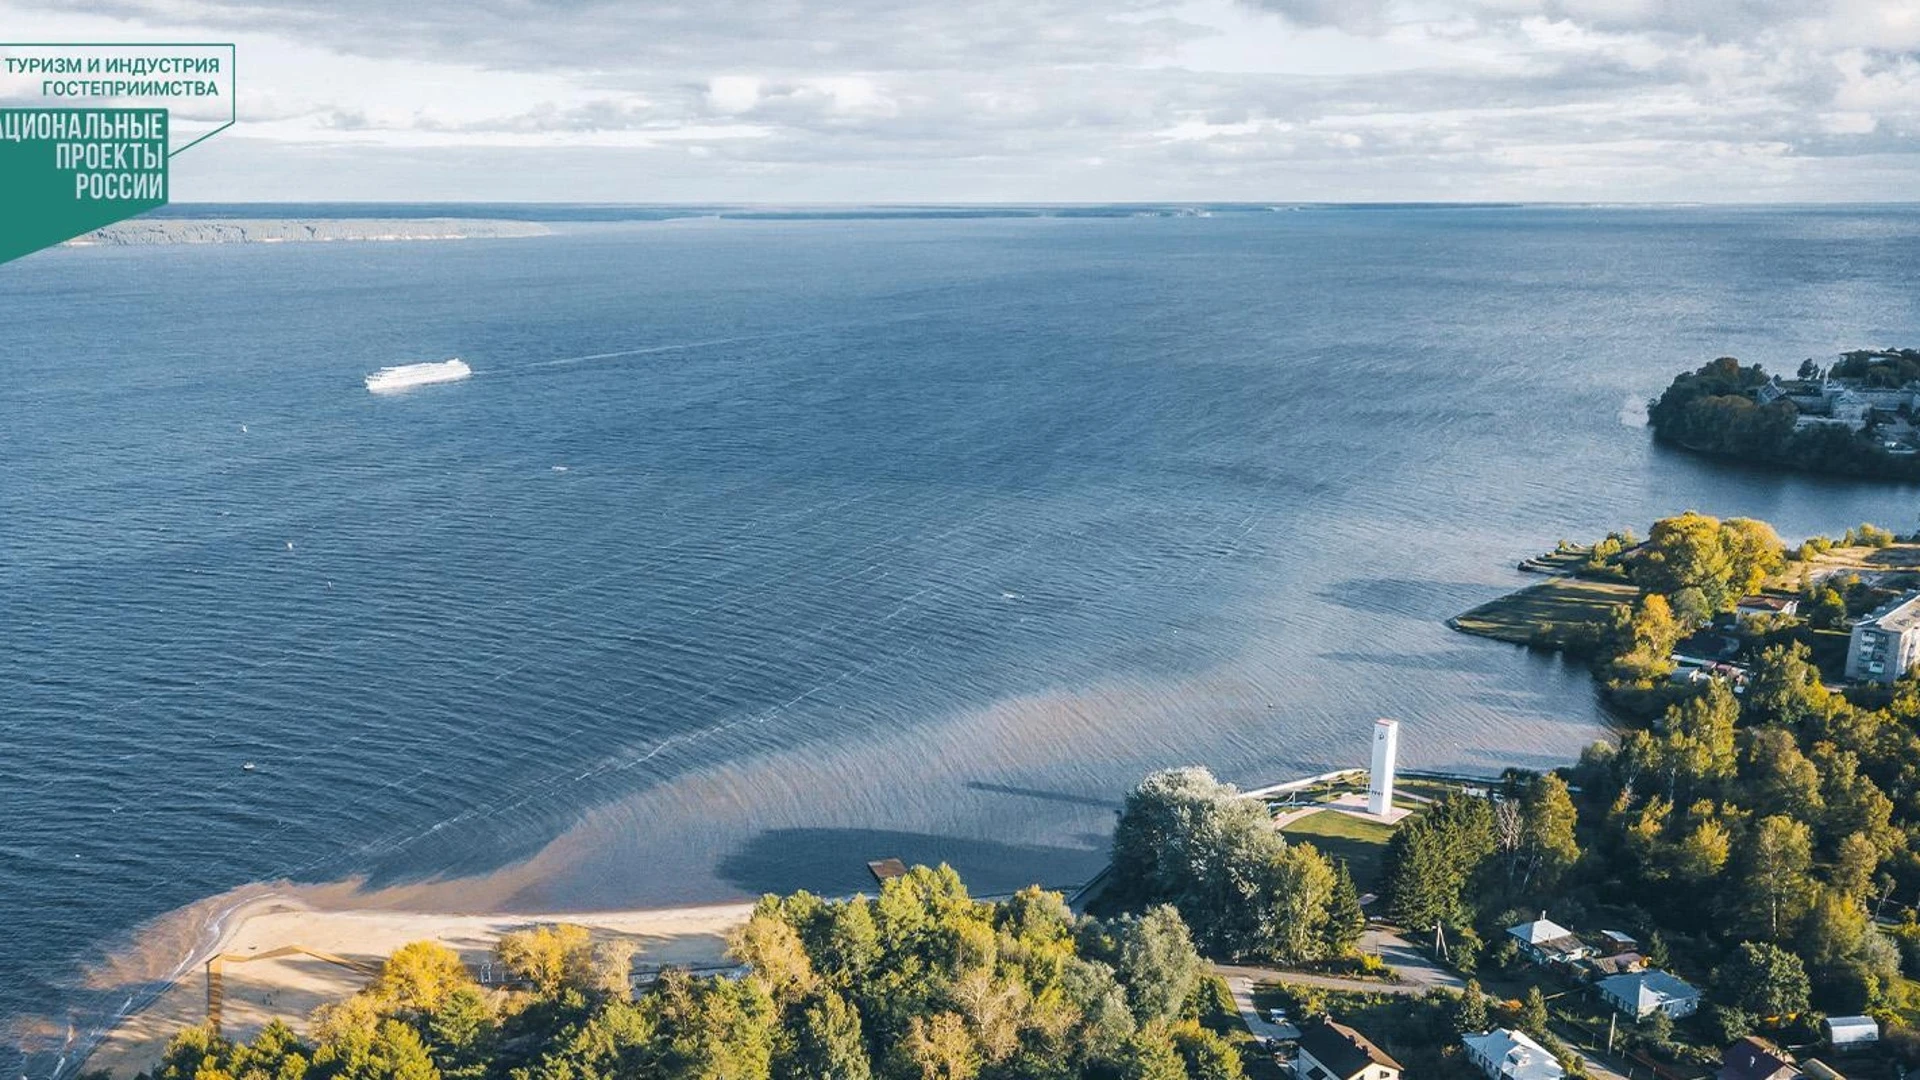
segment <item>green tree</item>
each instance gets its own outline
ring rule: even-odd
[[[1543,1041],[1551,1038],[1548,1013],[1544,996],[1538,985],[1530,985],[1523,1001],[1519,1017],[1519,1024],[1522,1029],[1535,1038]]]
[[[759,982],[778,1008],[786,1009],[813,995],[821,984],[800,936],[784,917],[777,898],[767,897],[762,899],[749,921],[729,936],[729,955],[748,967],[752,978]]]
[[[1359,899],[1359,894],[1345,859],[1339,859],[1336,863],[1333,887],[1328,903],[1323,931],[1323,954],[1327,956],[1340,956],[1350,953],[1366,929],[1367,919]]]
[[[1688,510],[1685,514],[1656,521],[1651,529],[1646,547],[1633,572],[1635,583],[1653,593],[1670,595],[1686,588],[1698,589],[1713,610],[1728,610],[1738,597],[1732,583],[1736,570],[1718,519]]]
[[[315,1073],[330,1080],[439,1080],[439,1074],[423,1041],[413,1026],[393,1019],[384,1019],[372,1030],[357,1028],[341,1032],[338,1037],[322,1045],[313,1057]]]
[[[1164,1028],[1154,1027],[1141,1030],[1129,1041],[1118,1072],[1122,1080],[1188,1080],[1185,1063]]]
[[[774,1074],[786,1080],[866,1080],[872,1072],[858,1012],[845,998],[830,990],[824,990],[802,1007],[774,1059]]]
[[[1490,1017],[1486,996],[1477,979],[1469,979],[1460,996],[1455,1016],[1455,1025],[1461,1032],[1484,1032],[1490,1029]]]
[[[1472,921],[1471,883],[1496,850],[1494,815],[1489,800],[1455,793],[1445,796],[1422,815],[1402,821],[1387,845],[1382,877],[1387,910],[1398,924],[1429,931],[1437,924],[1464,925]]]
[[[420,941],[402,946],[387,958],[371,991],[384,1010],[409,1015],[421,1015],[434,1012],[449,994],[472,985],[472,978],[454,951],[436,942]]]
[[[775,1010],[763,986],[751,980],[697,979],[681,971],[668,969],[639,1004],[655,1032],[650,1046],[654,1074],[666,1080],[766,1080],[771,1074]]]
[[[1674,849],[1673,862],[1675,872],[1681,881],[1693,885],[1705,885],[1718,879],[1730,856],[1731,838],[1728,830],[1717,818],[1703,817],[1686,832]]]
[[[963,1019],[955,1013],[943,1012],[930,1017],[914,1017],[903,1047],[907,1059],[922,1080],[970,1080],[979,1073],[982,1061]]]
[[[498,1024],[491,1004],[476,986],[469,984],[456,987],[444,995],[433,1010],[424,1017],[424,1033],[430,1055],[444,1080],[481,1080],[486,1074],[497,1045]]]
[[[1661,757],[1667,772],[1667,798],[1678,801],[1682,788],[1694,795],[1718,793],[1735,774],[1737,763],[1735,729],[1740,713],[1739,702],[1726,682],[1717,680],[1709,683],[1705,692],[1667,709]]]
[[[1325,927],[1338,877],[1330,861],[1309,844],[1294,844],[1270,856],[1269,877],[1263,890],[1269,906],[1265,953],[1283,961],[1296,962],[1319,959],[1329,954],[1327,944],[1331,936]]]
[[[1184,1065],[1185,1080],[1244,1080],[1245,1073],[1240,1056],[1231,1043],[1221,1036],[1204,1028],[1194,1021],[1186,1021],[1172,1027],[1169,1032],[1171,1040]]]
[[[1808,907],[1812,858],[1811,833],[1805,825],[1781,814],[1759,820],[1743,842],[1736,893],[1744,927],[1755,936],[1772,941],[1782,941]]]
[[[1178,1017],[1207,971],[1195,948],[1187,926],[1172,905],[1154,905],[1138,916],[1123,917],[1111,928],[1114,945],[1111,956],[1116,975],[1127,994],[1130,1009],[1138,1022],[1170,1021]]]
[[[308,1073],[313,1052],[289,1026],[277,1019],[270,1022],[247,1044],[233,1046],[226,1068],[238,1080],[302,1080]]]
[[[1863,832],[1852,832],[1843,837],[1839,844],[1830,877],[1835,889],[1857,901],[1864,901],[1872,889],[1881,857],[1879,849]]]
[[[220,1080],[230,1080],[232,1074],[227,1069],[233,1050],[232,1045],[214,1033],[210,1027],[196,1026],[183,1029],[174,1035],[167,1045],[157,1066],[152,1073],[154,1080],[194,1080],[203,1076]]]
[[[1743,747],[1740,776],[1744,804],[1759,814],[1790,816],[1803,822],[1817,820],[1824,809],[1820,774],[1814,763],[1802,754],[1791,731],[1776,725],[1768,725],[1749,730]]]
[[[1810,651],[1804,643],[1796,641],[1786,645],[1771,645],[1764,649],[1755,663],[1744,699],[1745,710],[1750,724],[1777,724],[1789,728],[1799,728],[1831,707],[1831,694],[1825,688],[1817,667],[1812,663]]]
[[[585,927],[568,924],[554,924],[504,934],[496,944],[496,955],[503,966],[516,978],[526,981],[543,997],[554,998],[564,989],[586,990],[596,986],[595,955],[591,935]]]
[[[1724,521],[1721,530],[1721,538],[1729,563],[1729,584],[1734,600],[1757,591],[1768,576],[1779,571],[1785,562],[1785,545],[1772,527],[1763,522],[1746,518],[1737,518]]]
[[[1204,949],[1228,957],[1312,958],[1321,944],[1325,907],[1332,891],[1331,870],[1317,853],[1291,851],[1257,801],[1241,798],[1235,789],[1216,780],[1205,769],[1185,768],[1153,773],[1128,795],[1114,834],[1112,868],[1119,889],[1139,902],[1173,903]]]
[[[1688,629],[1675,615],[1665,594],[1650,591],[1630,609],[1622,609],[1613,631],[1614,655],[1609,676],[1616,683],[1650,685],[1667,677],[1674,669],[1672,654],[1675,646]]]
[[[1762,1017],[1788,1016],[1802,1012],[1809,1006],[1809,982],[1804,966],[1798,957],[1769,942],[1742,942],[1731,958],[1715,972],[1716,989],[1725,1004]]]

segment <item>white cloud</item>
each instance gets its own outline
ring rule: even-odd
[[[240,42],[242,125],[223,139],[218,176],[184,165],[177,190],[226,198],[728,198],[749,200],[1515,198],[1911,198],[1920,176],[1920,0],[1111,0],[985,0],[968,6],[927,0],[708,0],[698,5],[552,0],[0,0],[10,36],[49,39],[230,38]],[[563,151],[549,166],[523,155]]]

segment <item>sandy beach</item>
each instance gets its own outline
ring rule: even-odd
[[[276,1018],[302,1030],[315,1007],[350,996],[369,981],[364,966],[376,966],[398,946],[429,939],[454,948],[478,975],[487,972],[494,944],[503,933],[544,923],[566,922],[588,927],[597,939],[632,943],[636,973],[668,965],[703,967],[725,964],[725,935],[751,915],[751,903],[643,910],[555,914],[446,914],[375,909],[325,910],[296,895],[278,894],[251,900],[234,912],[212,954],[222,956],[223,1032],[232,1038],[248,1038]],[[129,1078],[152,1066],[173,1034],[208,1018],[208,982],[204,963],[181,977],[150,1003],[115,1027],[86,1061],[87,1070],[108,1069],[115,1077]]]

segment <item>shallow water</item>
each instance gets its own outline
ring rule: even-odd
[[[1920,213],[1909,209],[1583,210],[1534,208],[1223,213],[1211,218],[676,222],[578,226],[532,240],[55,251],[0,267],[0,461],[0,971],[0,1017],[29,1018],[35,1076],[119,1001],[76,989],[81,966],[152,917],[250,882],[349,878],[439,905],[573,907],[704,901],[771,889],[860,887],[867,858],[950,859],[983,891],[1081,881],[1096,867],[1120,792],[1149,767],[1195,761],[1248,784],[1363,761],[1374,716],[1400,717],[1406,764],[1488,771],[1563,761],[1603,728],[1586,676],[1554,660],[1446,632],[1442,619],[1520,582],[1511,564],[1554,543],[1686,509],[1764,517],[1795,535],[1867,520],[1913,528],[1914,490],[1743,471],[1652,447],[1640,407],[1679,368],[1725,352],[1783,367],[1851,345],[1914,343]],[[471,380],[375,398],[358,381],[372,368],[454,355],[474,366]],[[158,974],[193,945],[190,929],[148,949]]]

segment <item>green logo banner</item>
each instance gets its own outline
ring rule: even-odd
[[[79,236],[165,203],[168,196],[168,111],[161,109],[0,109],[0,263]]]
[[[183,42],[0,43],[0,263],[68,241],[165,204],[171,195],[171,157],[236,124],[234,44]]]

